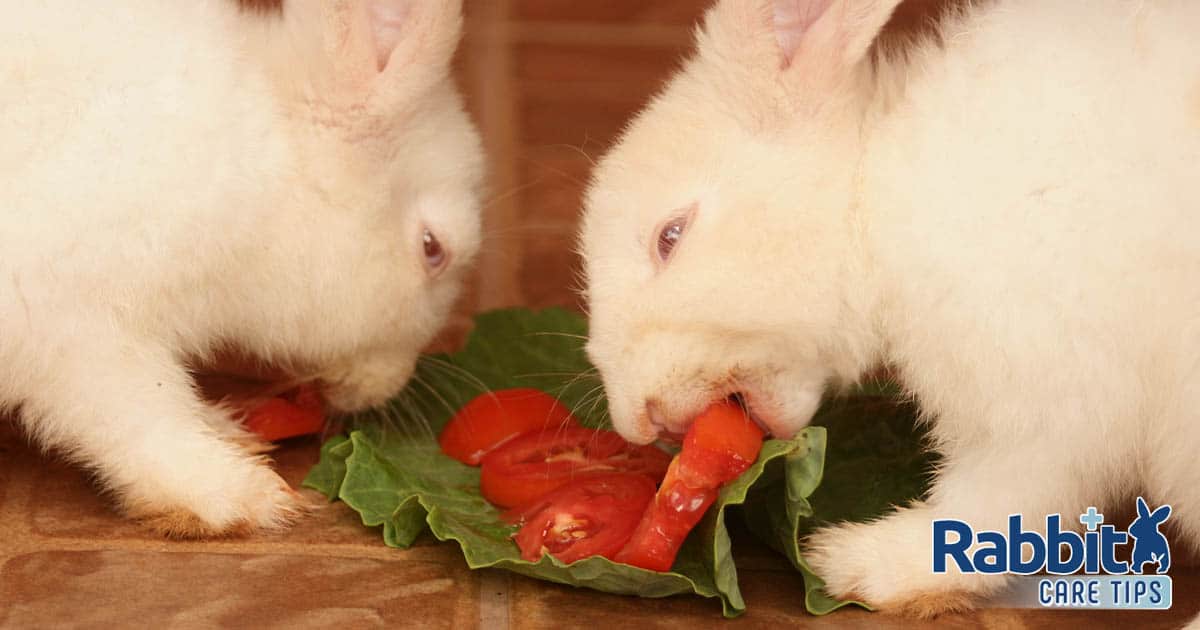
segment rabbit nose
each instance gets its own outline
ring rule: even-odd
[[[646,415],[648,422],[649,428],[660,438],[670,442],[682,442],[683,435],[677,431],[672,429],[666,416],[663,410],[661,402],[652,398],[647,400],[646,405]]]
[[[647,418],[651,427],[657,431],[661,432],[666,430],[665,421],[662,411],[661,405],[657,399],[648,399],[645,404]]]

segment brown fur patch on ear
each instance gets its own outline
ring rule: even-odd
[[[281,14],[283,10],[283,6],[284,0],[235,0],[241,10],[249,12],[265,14]]]

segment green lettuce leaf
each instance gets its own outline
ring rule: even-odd
[[[329,439],[304,484],[346,504],[359,513],[365,526],[381,527],[386,545],[406,548],[427,528],[438,540],[457,542],[470,568],[494,567],[545,580],[619,594],[659,597],[688,593],[720,599],[725,616],[736,616],[745,610],[725,522],[732,510],[742,505],[741,514],[753,532],[784,553],[805,576],[807,610],[821,615],[845,604],[822,594],[820,580],[804,565],[797,540],[803,531],[820,521],[878,516],[889,504],[909,499],[923,491],[924,462],[910,409],[896,412],[879,397],[829,403],[817,417],[821,426],[809,427],[790,440],[767,440],[755,465],[723,489],[715,505],[688,538],[670,573],[652,572],[596,557],[565,565],[548,555],[535,563],[522,560],[510,537],[515,530],[500,519],[500,512],[479,495],[479,470],[442,455],[434,438],[456,409],[484,391],[515,387],[534,387],[557,396],[588,426],[606,427],[606,409],[602,386],[582,350],[587,326],[580,316],[558,308],[534,312],[512,308],[478,315],[475,329],[461,352],[422,358],[411,385],[384,409],[351,420],[352,432]],[[873,414],[886,415],[886,439],[880,441]],[[838,449],[826,452],[827,434],[837,436]],[[839,481],[822,484],[823,472]]]
[[[782,470],[770,468],[755,480],[742,512],[747,527],[761,539],[785,555],[804,576],[806,609],[813,614],[826,614],[849,604],[870,608],[865,602],[835,600],[823,591],[824,582],[811,569],[802,557],[799,539],[820,525],[832,522],[869,520],[924,494],[934,461],[923,445],[925,432],[916,421],[916,406],[896,403],[887,390],[876,389],[870,393],[827,402],[813,420],[814,425],[805,431],[812,441],[807,456],[797,453],[785,459]]]

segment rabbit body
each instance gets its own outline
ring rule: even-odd
[[[806,557],[832,593],[923,616],[964,607],[1005,585],[1005,577],[932,573],[932,519],[957,517],[979,529],[1003,530],[1008,514],[1023,513],[1027,522],[1127,500],[1137,491],[1174,506],[1175,523],[1188,543],[1200,541],[1200,472],[1192,455],[1200,444],[1200,241],[1194,226],[1200,215],[1200,59],[1194,34],[1200,26],[1200,4],[1174,1],[1132,3],[1014,0],[986,3],[944,17],[935,35],[905,51],[869,58],[867,50],[896,3],[865,0],[727,2],[712,8],[699,35],[699,51],[601,164],[589,195],[583,238],[593,319],[589,351],[610,389],[614,425],[630,439],[646,441],[662,430],[677,432],[712,399],[741,392],[758,420],[780,436],[806,425],[826,386],[849,383],[879,364],[891,365],[930,420],[933,445],[943,456],[930,495],[875,522],[827,526],[808,539]],[[694,215],[668,259],[656,259],[654,247],[662,221],[689,207]]]
[[[927,572],[912,582],[879,575],[886,548],[914,569],[930,562],[928,520],[950,513],[980,528],[997,528],[1008,513],[1079,515],[1088,505],[1125,503],[1139,489],[1176,506],[1188,541],[1200,541],[1200,471],[1190,454],[1200,443],[1200,235],[1190,228],[1200,217],[1200,73],[1193,28],[1200,26],[1200,8],[1182,3],[1091,3],[1007,1],[944,25],[946,47],[914,62],[929,65],[868,135],[861,200],[864,250],[872,259],[869,277],[889,361],[932,419],[932,434],[946,456],[927,502],[872,525],[830,529],[814,537],[815,561],[843,592],[858,591],[883,602],[943,582]],[[1053,35],[1070,23],[1069,46]],[[999,580],[965,590],[998,588]]]
[[[0,411],[9,410],[37,443],[86,465],[126,511],[169,535],[213,535],[281,526],[297,513],[298,497],[256,455],[257,446],[224,409],[200,401],[185,364],[230,346],[322,382],[333,406],[350,411],[380,402],[404,386],[419,350],[432,338],[451,306],[478,241],[479,142],[447,73],[461,24],[457,2],[427,3],[413,9],[395,0],[287,3],[281,16],[243,12],[230,0],[171,3],[123,0],[89,11],[64,1],[6,3],[9,17],[0,28],[0,197]],[[449,260],[429,260],[422,244],[428,230]]]

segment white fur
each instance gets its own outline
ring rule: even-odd
[[[943,463],[929,498],[872,524],[833,526],[812,536],[808,557],[836,596],[855,594],[888,608],[936,609],[928,596],[986,595],[1004,581],[931,574],[930,520],[943,515],[964,518],[979,528],[1000,529],[1008,513],[1075,515],[1091,504],[1119,509],[1137,488],[1176,508],[1171,519],[1190,543],[1200,540],[1200,424],[1200,101],[1200,5],[1186,1],[999,0],[946,18],[936,36],[905,52],[870,57],[861,43],[873,39],[897,1],[838,0],[803,33],[776,33],[779,0],[723,0],[708,13],[696,56],[634,123],[598,169],[590,192],[582,240],[592,317],[590,352],[608,387],[615,427],[630,440],[649,441],[662,429],[679,432],[701,407],[734,391],[746,392],[752,412],[778,436],[805,426],[824,387],[852,382],[877,364],[891,364],[928,415]],[[694,204],[695,217],[666,265],[653,260],[657,225]]]
[[[478,246],[481,151],[447,70],[461,27],[458,1],[364,0],[288,3],[281,17],[241,13],[232,0],[118,0],[83,11],[74,1],[6,2],[0,40],[0,408],[13,409],[34,439],[89,466],[132,514],[161,522],[170,533],[217,533],[282,524],[296,499],[273,472],[235,443],[241,434],[226,412],[200,401],[184,363],[230,344],[309,378],[323,379],[330,402],[347,411],[379,403],[404,386],[420,349],[433,337],[456,297],[465,268]],[[422,245],[423,225],[432,230],[452,257],[441,273],[427,272]],[[410,5],[401,12],[378,5]]]

